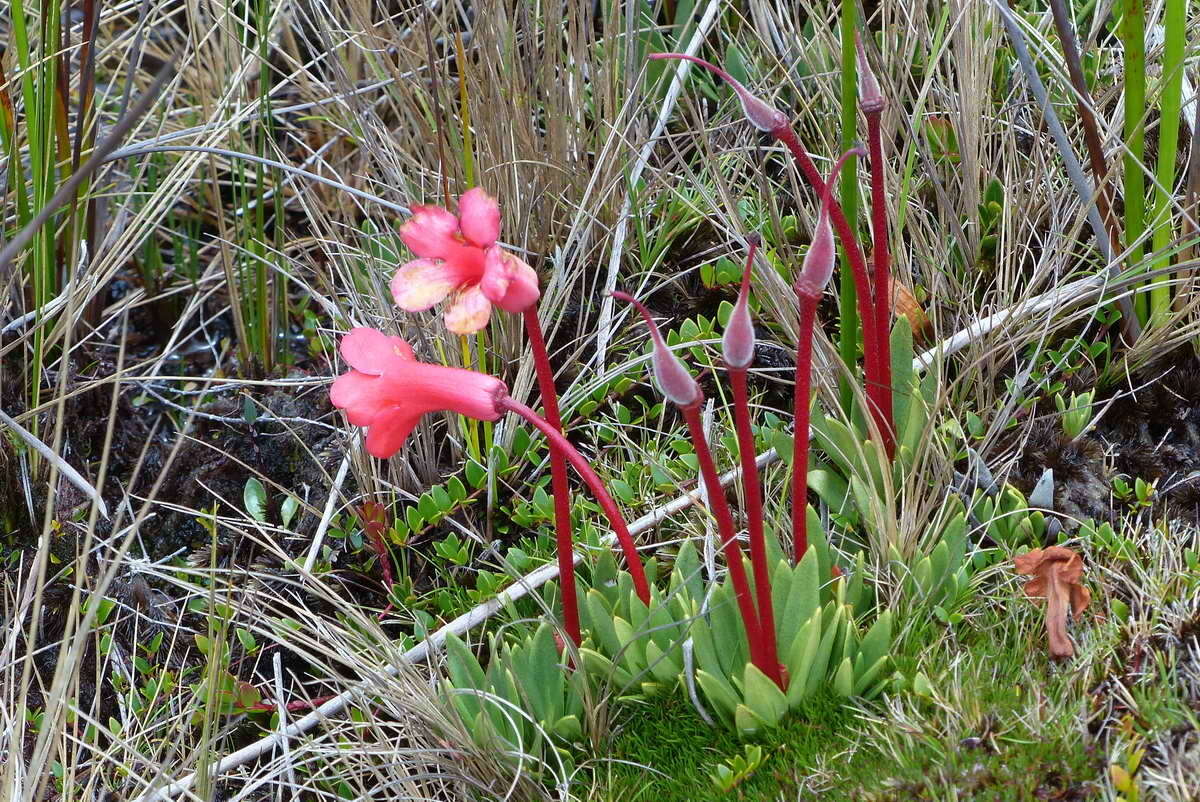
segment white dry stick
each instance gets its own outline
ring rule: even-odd
[[[107,520],[109,516],[106,505],[101,496],[93,486],[67,462],[47,445],[5,413],[0,409],[0,423],[8,427],[31,447],[57,468],[61,474],[92,500],[103,517]]]
[[[947,338],[937,345],[914,358],[912,367],[915,372],[924,372],[938,357],[947,357],[987,334],[1005,323],[1054,308],[1063,308],[1092,300],[1111,286],[1111,279],[1107,273],[1099,273],[1050,290],[1045,293],[1023,301],[989,316],[976,321]]]
[[[706,576],[710,582],[715,582],[717,578],[716,556],[718,551],[717,544],[717,538],[714,533],[713,516],[708,514],[704,519],[703,558]],[[713,417],[713,399],[709,398],[706,404],[702,418],[702,430],[706,439],[712,443],[710,434]],[[711,506],[706,486],[699,472],[696,479],[703,506],[711,510]]]
[[[310,573],[320,550],[324,537],[332,519],[333,513],[340,490],[347,474],[350,462],[350,451],[348,450],[342,461],[329,493],[320,523],[315,533],[303,566],[304,573]]]
[[[516,581],[494,597],[448,623],[424,641],[406,652],[397,663],[385,667],[383,673],[389,677],[396,677],[403,666],[425,660],[440,649],[450,634],[460,636],[512,603],[522,598],[558,576],[557,562],[544,565]],[[223,758],[211,770],[213,778],[258,758],[290,739],[306,733],[330,717],[339,714],[356,699],[370,696],[370,683],[360,683],[326,702],[295,722]],[[629,531],[634,535],[651,528],[668,516],[684,509],[700,500],[701,491],[698,487],[629,524]],[[167,800],[192,788],[197,778],[194,772],[165,787],[146,791],[139,799],[143,802]],[[759,456],[755,463],[761,468],[778,460],[778,455],[772,450]],[[737,480],[741,475],[740,466],[722,475],[719,480],[723,486]],[[616,538],[610,533],[601,542],[610,548]],[[577,550],[573,555],[575,564],[583,560],[583,553]]]
[[[609,259],[597,329],[597,346],[593,365],[600,367],[605,363],[607,346],[611,337],[613,310],[613,300],[610,294],[615,289],[625,239],[627,235],[632,206],[634,189],[639,181],[659,138],[665,129],[691,67],[691,62],[680,59],[651,134],[641,149],[628,179],[628,190],[618,218]],[[687,55],[694,56],[707,35],[716,18],[721,0],[710,0],[685,51]]]
[[[288,719],[283,687],[280,650],[276,650],[273,654],[274,686],[280,727],[286,728]],[[293,790],[299,787],[296,781],[295,771],[292,761],[289,739],[285,738],[281,740],[281,746],[286,773],[289,786]]]

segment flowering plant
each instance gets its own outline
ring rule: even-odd
[[[748,556],[744,551],[700,416],[705,393],[663,339],[648,308],[622,291],[612,295],[635,306],[650,330],[654,382],[686,421],[724,557],[726,577],[706,588],[694,547],[685,542],[663,587],[649,579],[621,513],[602,482],[563,434],[553,379],[536,309],[539,293],[535,271],[499,244],[500,206],[481,189],[470,189],[459,199],[457,215],[440,207],[418,206],[400,234],[416,257],[401,267],[391,282],[392,297],[403,310],[423,311],[451,296],[443,321],[450,331],[466,335],[487,324],[492,305],[523,316],[539,383],[544,416],[511,398],[501,380],[477,372],[419,363],[401,339],[356,328],[343,340],[342,353],[352,370],[335,381],[332,397],[353,425],[368,426],[367,449],[383,458],[398,450],[421,414],[443,410],[491,422],[510,412],[521,416],[550,440],[563,629],[569,664],[627,690],[657,693],[684,684],[699,687],[716,717],[746,736],[777,724],[786,712],[826,682],[841,694],[876,694],[887,684],[892,614],[882,611],[865,633],[858,623],[873,608],[861,552],[849,574],[834,564],[819,517],[807,503],[812,344],[819,302],[834,270],[834,233],[848,253],[859,291],[864,340],[865,396],[884,465],[896,454],[895,406],[892,396],[886,228],[877,114],[884,105],[872,78],[863,82],[863,108],[871,124],[874,272],[869,274],[859,244],[833,196],[833,181],[844,161],[868,153],[858,147],[841,156],[827,179],[820,176],[783,114],[773,109],[717,67],[690,57],[664,53],[656,58],[686,57],[714,71],[734,89],[750,122],[785,143],[820,200],[813,242],[794,281],[799,312],[792,456],[790,557],[766,524],[749,404],[748,375],[756,348],[749,301],[759,238],[751,236],[739,294],[721,344],[731,392],[746,511]],[[493,739],[500,731],[519,739],[519,728],[502,725],[505,715],[461,696],[465,684],[522,709],[547,732],[577,735],[578,711],[569,704],[530,709],[511,676],[541,684],[560,658],[546,646],[548,631],[544,625],[533,639],[492,651],[503,664],[485,671],[458,641],[450,645],[455,705]],[[625,572],[608,557],[600,557],[581,604],[574,571],[575,556],[566,477],[569,462],[604,510],[625,556]],[[574,686],[559,684],[556,695]]]

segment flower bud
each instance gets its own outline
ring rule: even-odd
[[[874,113],[881,112],[886,106],[886,101],[880,90],[878,82],[870,66],[861,38],[855,33],[859,82],[859,106],[866,113]]]
[[[704,67],[715,74],[728,84],[737,95],[742,106],[744,114],[748,121],[760,131],[771,133],[776,133],[789,127],[788,117],[754,95],[728,73],[714,64],[690,55],[678,53],[655,53],[648,56],[651,60],[680,59],[689,61]]]
[[[656,383],[664,396],[673,403],[681,407],[690,407],[699,403],[702,398],[700,387],[680,360],[669,350],[649,312],[643,304],[624,292],[614,291],[611,297],[634,304],[648,326],[653,343],[652,365]]]
[[[845,152],[837,161],[826,183],[822,196],[818,219],[812,242],[804,260],[801,272],[796,281],[796,292],[810,299],[821,295],[832,276],[835,258],[834,240],[830,222],[829,211],[833,187],[842,167],[850,156],[866,156],[866,151],[860,146]]]
[[[751,317],[748,307],[748,297],[754,257],[761,241],[756,233],[748,237],[749,251],[737,302],[726,326],[722,341],[724,362],[731,369],[747,369],[753,361],[755,345],[755,334]]]

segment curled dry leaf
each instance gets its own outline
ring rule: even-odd
[[[1047,599],[1046,620],[1050,656],[1054,658],[1071,658],[1074,654],[1074,647],[1067,633],[1068,609],[1077,619],[1090,602],[1090,591],[1081,584],[1082,572],[1082,561],[1079,554],[1068,548],[1060,546],[1052,546],[1046,549],[1036,549],[1013,559],[1018,574],[1033,576],[1023,587],[1027,596]]]
[[[891,275],[889,288],[891,299],[891,307],[895,320],[902,316],[907,319],[912,329],[914,342],[921,343],[930,329],[930,323],[920,303],[911,289],[901,280]]]

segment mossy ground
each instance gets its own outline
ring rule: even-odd
[[[906,689],[865,705],[828,696],[818,697],[758,742],[765,756],[762,766],[729,794],[719,791],[709,776],[715,766],[743,753],[744,746],[732,732],[706,725],[683,696],[621,706],[615,721],[610,760],[595,771],[595,788],[583,798],[622,802],[724,799],[953,800],[1039,800],[1134,799],[1113,786],[1113,768],[1129,770],[1142,798],[1189,799],[1187,788],[1200,776],[1200,746],[1197,727],[1197,599],[1186,577],[1168,577],[1173,560],[1155,555],[1152,541],[1171,536],[1163,529],[1143,536],[1144,557],[1131,562],[1096,549],[1090,553],[1094,601],[1090,613],[1071,631],[1078,652],[1071,661],[1051,662],[1046,653],[1042,608],[1022,595],[1019,580],[1001,563],[981,580],[980,590],[964,609],[965,619],[953,628],[936,623],[910,626],[896,642],[898,672],[910,679],[921,672],[930,681],[920,694]],[[1115,615],[1108,600],[1128,592],[1133,580],[1143,594],[1132,614]]]

